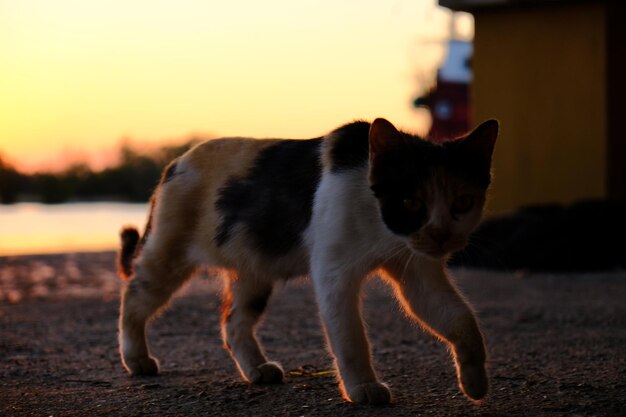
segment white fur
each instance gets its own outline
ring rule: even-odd
[[[369,347],[361,319],[359,294],[362,281],[377,266],[384,256],[404,244],[399,238],[391,234],[383,224],[377,202],[369,188],[366,168],[338,173],[325,172],[316,194],[308,244],[310,250],[311,274],[321,315],[323,320],[329,344],[335,356],[345,395],[354,400],[377,402],[376,397],[382,397],[383,401],[389,397],[388,389],[377,381],[376,375],[371,364]],[[368,398],[368,391],[373,391],[372,398]]]

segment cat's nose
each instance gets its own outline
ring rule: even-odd
[[[451,232],[449,230],[445,229],[432,229],[429,233],[429,235],[433,241],[439,245],[441,247],[449,240],[451,236]]]

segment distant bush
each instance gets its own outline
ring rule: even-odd
[[[121,145],[119,164],[99,171],[93,171],[85,164],[75,164],[58,173],[45,172],[29,175],[21,173],[0,158],[0,204],[11,204],[27,198],[50,204],[64,203],[70,201],[89,201],[110,200],[136,202],[147,202],[159,180],[162,171],[171,160],[183,153],[198,141],[193,139],[181,145],[168,145],[151,152],[142,152],[127,144]]]
[[[4,161],[0,154],[0,203],[5,204],[10,204],[16,202],[19,196],[19,192],[25,181],[25,176]]]

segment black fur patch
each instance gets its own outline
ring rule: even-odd
[[[404,145],[396,151],[386,153],[379,156],[376,164],[371,171],[372,189],[380,202],[383,221],[392,232],[402,235],[409,235],[421,228],[427,220],[427,210],[425,206],[416,213],[407,211],[404,207],[404,199],[409,198],[419,197],[427,181],[431,179],[438,169],[443,169],[444,175],[452,175],[461,180],[478,186],[486,190],[489,184],[489,168],[480,157],[474,154],[472,150],[452,142],[442,145],[434,144],[418,137],[403,133]]]
[[[221,190],[215,207],[223,218],[216,231],[216,241],[219,246],[225,244],[231,236],[234,227],[239,224],[243,225],[253,243],[260,252],[272,256],[282,256],[301,243],[302,234],[310,222],[314,193],[321,176],[321,165],[319,152],[322,138],[308,140],[285,140],[264,149],[260,152],[253,166],[245,177],[231,179]]]
[[[369,152],[369,135],[370,123],[362,121],[358,121],[343,126],[337,129],[333,133],[336,138],[330,151],[330,155],[332,163],[331,170],[333,173],[360,167],[367,163]]]
[[[404,199],[415,197],[428,179],[433,175],[434,171],[443,161],[443,151],[441,147],[431,144],[416,137],[406,135],[406,143],[401,152],[386,153],[378,157],[377,164],[372,170],[372,190],[380,202],[383,221],[392,232],[402,235],[408,235],[420,229],[427,220],[427,210],[424,206],[416,213],[407,211],[404,205]]]
[[[469,182],[471,182],[486,190],[491,183],[490,165],[489,161],[486,161],[483,155],[479,152],[466,146],[461,142],[448,142],[443,145],[445,152],[445,167],[447,171]]]

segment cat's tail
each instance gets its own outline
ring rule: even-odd
[[[134,272],[134,261],[139,254],[151,230],[152,221],[155,203],[155,197],[153,197],[150,202],[150,206],[148,219],[143,236],[140,237],[138,229],[133,226],[124,226],[120,233],[121,245],[117,260],[118,268],[118,272],[121,279],[126,280],[130,279]]]
[[[121,247],[118,256],[118,272],[120,277],[125,280],[129,279],[134,271],[134,267],[133,263],[140,238],[137,228],[132,226],[126,226],[120,231]]]

